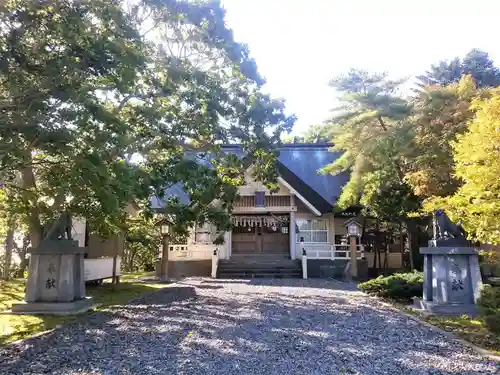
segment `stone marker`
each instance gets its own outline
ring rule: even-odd
[[[66,240],[62,231],[49,231],[38,247],[29,249],[30,255],[29,271],[24,303],[17,303],[12,305],[12,312],[22,314],[53,314],[62,315],[78,313],[86,311],[93,307],[92,299],[85,296],[84,265],[84,258],[85,248],[78,246],[78,241],[71,240],[71,233],[62,228],[68,238]],[[53,225],[61,226],[61,220]]]
[[[437,210],[434,216],[434,239],[429,242],[429,247],[420,247],[420,253],[424,255],[424,274],[423,299],[414,298],[414,306],[432,314],[447,315],[459,315],[464,314],[473,315],[477,314],[476,302],[479,296],[482,284],[477,251],[466,239],[466,235],[460,225],[454,225],[442,210]]]

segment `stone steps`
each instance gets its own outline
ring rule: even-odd
[[[217,278],[224,279],[252,279],[256,278],[275,279],[279,278],[288,279],[298,279],[302,278],[302,273],[275,273],[273,274],[267,273],[235,272],[233,273],[220,273]]]
[[[275,259],[261,257],[261,258],[250,257],[245,259],[244,258],[227,260],[220,260],[218,268],[218,277],[223,278],[301,278],[302,274],[301,263],[298,261],[280,258]]]

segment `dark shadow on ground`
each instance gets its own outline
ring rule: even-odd
[[[2,315],[2,321],[10,317],[9,326],[11,325],[12,332],[0,335],[0,345],[4,345],[9,342],[30,336],[35,333],[53,329],[57,326],[83,318],[90,313],[82,313],[82,314],[66,316],[40,315],[16,315],[10,314],[6,315]],[[105,307],[110,306],[123,305],[132,299],[142,295],[146,295],[153,292],[157,291],[158,289],[146,284],[134,283],[121,283],[117,285],[109,283],[100,286],[90,285],[86,287],[87,295],[93,297],[94,303]],[[19,302],[23,299],[19,297]]]
[[[224,291],[206,287],[222,285],[219,280],[185,281],[179,286],[173,286],[135,301],[129,305],[91,314],[87,317],[43,337],[30,339],[25,343],[0,350],[0,374],[62,374],[75,373],[118,374],[264,374],[373,374],[373,366],[392,374],[495,374],[493,365],[478,357],[461,358],[447,339],[404,317],[381,307],[374,301],[361,297],[331,293],[336,286],[330,288],[314,287],[314,280],[307,283],[309,295],[302,295],[302,290],[291,290],[289,283],[282,287],[274,281],[269,283],[276,288],[256,288],[249,294],[238,288],[238,281],[225,286]],[[447,358],[457,363],[465,360],[478,366],[483,366],[481,372],[437,369],[439,361]],[[250,285],[266,286],[265,282]],[[399,330],[402,324],[407,329]]]

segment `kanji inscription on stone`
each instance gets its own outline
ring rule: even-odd
[[[56,288],[56,282],[55,278],[51,278],[49,277],[46,281],[46,286],[45,284],[46,289],[49,289]]]
[[[463,279],[462,281],[461,275],[460,268],[456,262],[452,261],[451,262],[452,266],[452,270],[451,275],[452,273],[451,287],[452,291],[462,291],[464,288]]]
[[[451,287],[453,291],[459,291],[464,290],[464,287],[463,280],[459,279],[454,279],[453,278]]]
[[[47,272],[50,274],[52,274],[56,272],[56,268],[53,263],[50,263],[48,267]]]

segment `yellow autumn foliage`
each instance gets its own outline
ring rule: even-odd
[[[476,111],[475,116],[469,124],[469,128],[467,132],[457,137],[457,141],[452,143],[455,162],[455,175],[463,181],[463,185],[459,188],[456,194],[442,202],[446,204],[453,215],[462,219],[465,227],[468,231],[475,234],[478,240],[485,243],[500,244],[500,90],[494,89],[490,98],[474,100],[471,108]]]

